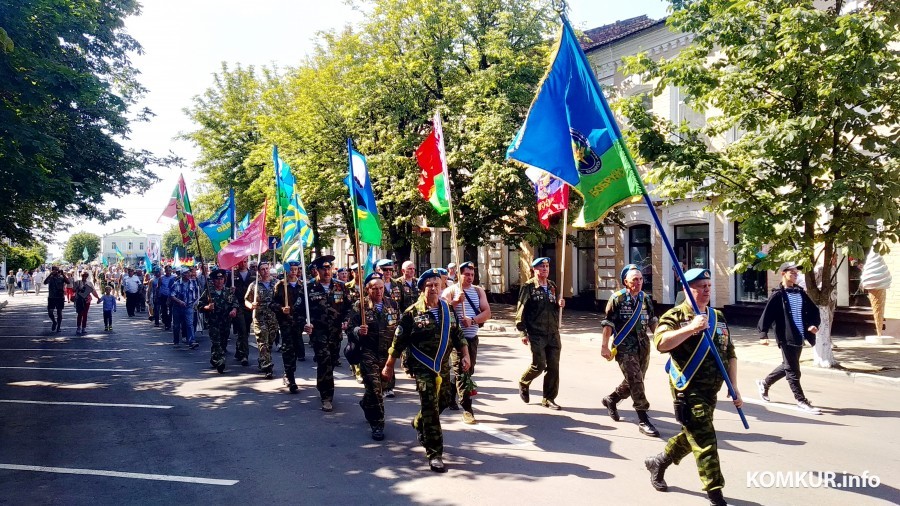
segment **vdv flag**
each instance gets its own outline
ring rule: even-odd
[[[344,181],[350,191],[351,204],[353,208],[355,224],[359,232],[359,239],[371,245],[381,246],[382,242],[382,232],[374,195],[368,171],[366,158],[353,148],[352,140],[348,138],[347,142],[349,157],[349,173]]]
[[[234,201],[233,197],[230,193],[224,204],[218,208],[208,220],[202,222],[198,225],[210,240],[216,255],[231,239],[232,228],[234,212]]]
[[[125,259],[125,255],[121,251],[118,246],[117,244],[114,248],[114,250],[117,256],[120,260],[124,260]]]
[[[562,35],[552,64],[541,85],[524,122],[507,151],[507,157],[528,166],[543,170],[571,185],[584,197],[584,205],[576,222],[577,226],[588,226],[599,222],[612,207],[624,201],[636,200],[643,195],[643,186],[633,161],[626,150],[621,133],[586,58],[568,21],[563,17]]]
[[[299,260],[301,247],[311,246],[313,239],[313,235],[309,222],[309,217],[302,204],[299,192],[296,185],[296,181],[288,164],[279,158],[277,145],[273,149],[273,157],[276,179],[277,207],[282,218],[282,238],[284,261]]]
[[[145,267],[145,271],[149,273],[150,272],[152,271],[152,263],[147,253],[145,253],[144,260]]]

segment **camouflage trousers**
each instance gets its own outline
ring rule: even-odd
[[[650,349],[646,346],[641,346],[636,353],[617,353],[615,358],[624,377],[623,381],[617,386],[611,397],[617,402],[630,396],[633,402],[633,406],[636,411],[647,411],[650,406],[645,394],[644,378],[649,365]]]
[[[281,322],[280,326],[281,336],[281,346],[284,369],[286,373],[292,373],[296,371],[298,358],[305,358],[305,349],[302,337],[302,327],[298,324]]]
[[[249,333],[252,322],[252,312],[243,308],[239,308],[236,318],[233,321],[233,328],[235,335],[235,359],[240,360],[249,358]]]
[[[713,414],[716,402],[699,396],[687,394],[685,400],[690,408],[690,419],[687,424],[682,426],[681,432],[669,439],[665,448],[666,455],[670,456],[676,465],[686,456],[693,452],[696,461],[700,478],[704,491],[708,491],[723,488],[724,482],[717,450],[717,442],[715,430],[713,423]]]
[[[337,331],[330,334],[322,333],[314,333],[310,338],[317,366],[317,389],[320,395],[321,401],[332,401],[334,396],[334,362],[337,360],[342,338],[341,337],[340,326]]]
[[[258,349],[258,366],[260,371],[268,371],[274,369],[274,366],[271,355],[271,350],[277,336],[278,330],[277,322],[273,314],[265,314],[261,315],[257,313],[256,318],[253,319],[252,330],[256,338]]]
[[[415,373],[416,389],[419,394],[421,407],[419,412],[413,420],[413,426],[417,431],[419,440],[423,445],[428,459],[443,456],[443,437],[440,419],[440,414],[450,405],[456,387],[450,380],[449,371],[441,373],[442,380],[438,391],[437,376],[433,371],[417,371]]]
[[[360,404],[367,420],[372,428],[384,429],[384,403],[382,395],[386,381],[380,376],[387,359],[386,353],[383,357],[369,350],[363,350],[359,367],[365,387],[365,393]]]
[[[230,321],[222,322],[210,322],[208,329],[211,345],[211,363],[217,367],[225,363],[224,349],[226,348],[230,333]]]
[[[559,390],[559,366],[561,347],[560,335],[556,333],[549,336],[529,336],[532,355],[532,362],[520,379],[521,383],[529,385],[532,381],[545,372],[543,383],[543,399],[555,400]]]
[[[471,339],[467,339],[470,367],[468,371],[464,372],[461,369],[461,360],[459,354],[454,351],[452,358],[452,368],[455,373],[455,385],[457,398],[462,409],[467,412],[472,412],[472,400],[466,388],[466,375],[471,377],[474,373],[477,356],[478,343],[479,341],[477,336]]]

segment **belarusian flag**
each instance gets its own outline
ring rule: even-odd
[[[190,240],[190,233],[196,230],[196,226],[192,212],[185,182],[181,174],[167,206],[160,217],[174,218],[178,220],[183,244],[187,244]]]
[[[440,115],[436,113],[433,122],[433,129],[431,133],[416,150],[415,155],[420,168],[418,188],[423,197],[430,202],[439,214],[444,214],[449,211],[450,203],[449,180]]]

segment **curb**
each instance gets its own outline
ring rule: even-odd
[[[828,369],[815,367],[801,366],[802,372],[820,376],[835,376],[848,378],[855,383],[863,383],[883,386],[900,387],[900,378],[880,376],[876,374],[851,371],[840,369]],[[739,363],[751,364],[761,366],[768,366],[773,367],[778,364],[754,360],[739,360]]]

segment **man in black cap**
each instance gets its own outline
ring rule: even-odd
[[[650,298],[642,291],[643,277],[640,267],[634,264],[627,264],[621,272],[620,278],[625,288],[614,293],[608,300],[605,317],[601,322],[602,332],[602,340],[601,355],[608,360],[616,359],[624,378],[611,394],[603,398],[602,403],[608,410],[609,416],[615,421],[620,420],[616,404],[621,400],[631,397],[639,419],[639,432],[651,437],[658,437],[659,433],[646,414],[650,406],[645,394],[644,378],[649,365],[650,343],[648,332],[653,332],[656,327],[657,321]],[[615,333],[611,349],[608,344]]]
[[[242,366],[249,366],[249,334],[252,323],[252,311],[243,304],[240,304],[237,317],[234,320],[234,330],[236,337],[234,358],[240,361]],[[247,259],[242,259],[231,273],[233,277],[233,287],[235,298],[239,301],[244,301],[249,287],[256,281],[256,275],[250,272]]]
[[[335,258],[329,254],[315,259],[311,264],[316,268],[317,277],[307,283],[306,290],[309,305],[311,330],[310,339],[314,352],[317,365],[317,388],[321,398],[323,411],[329,412],[333,411],[334,384],[333,369],[338,360],[342,338],[342,332],[345,328],[349,305],[346,288],[343,282],[333,279],[332,264]],[[301,306],[302,301],[298,300],[294,307],[295,315],[304,310]]]
[[[365,280],[366,295],[364,308],[365,323],[360,313],[360,300],[355,303],[351,312],[347,331],[348,339],[357,343],[361,350],[362,356],[359,366],[364,381],[366,392],[360,404],[370,425],[372,438],[377,441],[384,440],[384,405],[382,396],[383,388],[389,381],[380,376],[388,357],[388,351],[391,346],[400,315],[399,309],[394,301],[384,297],[384,283],[380,274],[372,272]]]
[[[774,289],[759,320],[757,329],[763,344],[768,344],[768,333],[774,323],[777,344],[782,353],[783,363],[775,368],[766,378],[756,381],[760,396],[763,401],[769,402],[768,389],[780,379],[786,378],[800,410],[813,414],[821,414],[820,410],[814,407],[806,397],[800,383],[801,370],[800,365],[800,357],[805,340],[814,347],[821,319],[818,307],[797,283],[799,271],[796,263],[788,262],[780,265],[781,283],[778,288]]]
[[[467,344],[454,313],[440,296],[443,286],[438,269],[429,269],[420,276],[418,286],[422,294],[418,301],[404,312],[394,337],[382,374],[387,379],[393,377],[395,361],[405,349],[409,349],[409,368],[415,374],[416,388],[420,397],[421,409],[411,424],[417,430],[418,440],[424,445],[431,470],[440,473],[447,472],[442,458],[443,450],[443,437],[439,415],[449,404],[455,393],[455,386],[450,379],[450,347],[454,348],[461,356],[461,370],[468,371],[470,365]]]
[[[214,270],[210,276],[211,286],[200,298],[198,309],[207,316],[208,328],[211,344],[211,355],[210,364],[220,373],[224,372],[226,364],[224,350],[227,346],[232,321],[238,314],[239,303],[231,289],[225,287],[225,272],[221,270]]]
[[[298,391],[295,377],[296,365],[298,360],[305,361],[305,349],[302,338],[302,333],[305,322],[305,313],[300,320],[293,313],[295,304],[304,296],[302,284],[298,280],[300,261],[290,261],[285,264],[288,268],[285,274],[285,279],[279,281],[275,286],[272,308],[276,315],[281,333],[283,366],[285,370],[284,377],[284,383],[292,394]]]
[[[565,299],[560,296],[554,283],[549,280],[549,257],[539,257],[532,262],[534,277],[521,286],[515,318],[516,327],[524,344],[530,346],[532,354],[532,363],[519,379],[519,388],[520,398],[527,404],[530,400],[529,386],[532,381],[546,371],[543,386],[543,399],[541,405],[553,410],[562,409],[555,401],[559,388],[559,364],[561,348],[561,340],[559,332],[559,308],[565,306]]]

